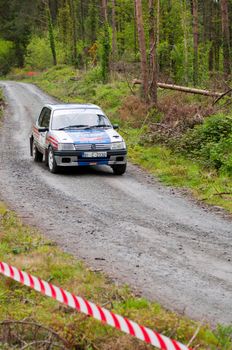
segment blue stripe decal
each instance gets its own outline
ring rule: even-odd
[[[92,163],[97,163],[93,165],[97,165],[108,165],[108,161],[99,161],[93,162],[93,161],[91,162],[78,162],[78,166],[87,166],[92,165],[94,164]]]
[[[111,143],[110,137],[109,136],[105,130],[100,130],[93,129],[89,130],[71,130],[68,132],[67,133],[69,137],[73,140],[74,144],[91,144],[95,143],[95,144],[99,143],[103,144],[107,144]]]

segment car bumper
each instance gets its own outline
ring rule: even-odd
[[[127,151],[125,150],[119,150],[115,151],[111,150],[106,152],[108,156],[104,157],[100,157],[88,158],[84,157],[84,152],[82,151],[54,151],[54,154],[56,162],[58,166],[80,166],[103,165],[108,165],[125,164],[127,160],[126,159]]]

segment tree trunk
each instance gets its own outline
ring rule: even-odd
[[[136,62],[137,56],[137,31],[136,16],[136,8],[134,5],[134,19],[133,17],[134,23],[133,21],[134,27],[134,59]]]
[[[149,97],[148,96],[148,71],[147,66],[146,47],[145,36],[143,23],[142,12],[142,5],[141,0],[135,0],[136,15],[137,23],[138,39],[141,58],[140,59],[141,66],[142,84],[142,95],[144,99],[148,101]]]
[[[150,52],[150,68],[151,82],[149,92],[152,101],[156,106],[157,102],[157,72],[156,51],[156,45],[155,30],[155,26],[154,5],[154,0],[149,0],[149,32]]]
[[[53,62],[54,65],[57,65],[56,51],[54,35],[52,20],[50,10],[48,4],[46,7],[48,25],[49,33],[49,39],[51,51],[52,52]]]
[[[75,66],[76,64],[77,66],[77,46],[76,48],[77,42],[77,35],[76,20],[76,16],[75,5],[73,0],[69,0],[70,11],[70,15],[72,19],[72,60]]]
[[[117,37],[116,28],[115,11],[115,0],[112,0],[112,52],[113,60],[115,60],[117,55]]]
[[[221,38],[222,34],[221,33],[221,25],[219,20],[220,16],[220,4],[216,2],[213,4],[215,14],[214,17],[214,61],[214,68],[216,72],[219,72],[220,70],[220,54]]]
[[[188,84],[188,46],[188,33],[187,24],[188,26],[187,19],[187,11],[186,0],[183,0],[182,3],[182,9],[183,13],[182,18],[182,25],[184,37],[184,80],[185,84]]]
[[[157,24],[156,31],[157,31],[156,35],[157,39],[157,47],[159,46],[160,40],[160,0],[157,0],[157,22],[156,20]]]
[[[223,49],[223,66],[224,74],[225,78],[227,78],[231,72],[230,57],[230,41],[229,24],[228,5],[228,0],[221,0],[221,9],[222,29]]]
[[[107,6],[107,0],[102,0],[102,5],[103,17],[105,22],[108,22]]]
[[[80,9],[81,21],[80,25],[81,23],[81,36],[84,44],[85,42],[85,28],[84,23],[85,19],[84,4],[83,0],[81,0],[80,3]]]
[[[193,46],[194,50],[193,65],[193,80],[194,86],[196,86],[198,82],[198,0],[192,0],[192,4],[193,22]]]
[[[102,4],[103,22],[104,22],[103,27],[102,47],[102,56],[101,60],[102,74],[102,78],[104,83],[108,82],[110,71],[110,37],[108,20],[107,11],[107,0],[102,0]]]
[[[53,23],[57,22],[56,21],[58,10],[58,4],[57,0],[49,0],[49,6],[52,19]]]
[[[161,83],[162,82],[157,82],[157,85],[159,88],[168,89],[174,90],[182,92],[196,94],[213,97],[220,97],[223,95],[225,95],[225,93],[210,91],[211,90],[206,90],[193,88],[171,84]],[[133,85],[140,84],[142,84],[142,81],[139,79],[134,79],[132,82]],[[225,92],[228,93],[228,92],[229,91]],[[231,92],[230,90],[229,92]]]

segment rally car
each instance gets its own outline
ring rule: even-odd
[[[121,175],[126,171],[127,161],[126,157],[127,153],[125,142],[116,130],[118,125],[112,125],[107,117],[100,107],[92,104],[47,104],[42,109],[38,119],[33,127],[32,133],[30,139],[30,152],[35,162],[42,162],[44,159],[51,173],[56,173],[60,167],[71,166],[85,166],[108,165],[111,167],[116,175]]]

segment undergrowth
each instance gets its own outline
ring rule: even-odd
[[[220,174],[214,169],[204,169],[195,159],[187,159],[186,156],[174,153],[168,147],[156,145],[144,146],[137,143],[138,137],[140,130],[132,130],[128,136],[129,154],[130,159],[132,162],[141,166],[159,178],[161,182],[162,182],[169,186],[174,186],[180,188],[188,189],[197,199],[212,205],[218,206],[224,208],[230,212],[232,212],[232,194],[231,190],[232,186],[232,178],[224,174]]]
[[[105,276],[88,268],[81,262],[76,260],[70,255],[63,252],[52,242],[44,238],[34,229],[24,225],[18,218],[0,202],[0,260],[4,261],[56,285],[61,286],[69,291],[93,301],[98,304],[104,305],[114,311],[140,323],[187,344],[198,327],[198,324],[174,313],[166,311],[158,304],[134,296],[127,286],[118,288]],[[153,348],[129,336],[123,334],[110,327],[103,325],[91,318],[85,316],[12,280],[0,275],[0,325],[3,320],[23,320],[42,324],[55,332],[62,338],[66,340],[67,349],[100,349],[104,350],[112,349],[139,350]],[[191,346],[196,349],[229,350],[232,345],[231,339],[232,327],[219,326],[213,331],[206,325],[202,325]],[[27,334],[30,340],[31,334]],[[16,343],[14,349],[18,347]]]
[[[230,115],[218,114],[206,119],[202,125],[197,126],[192,130],[190,130],[181,138],[176,146],[177,150],[189,157],[193,158],[202,162],[204,166],[210,168],[210,167],[220,171],[221,173],[232,174],[232,116]]]

